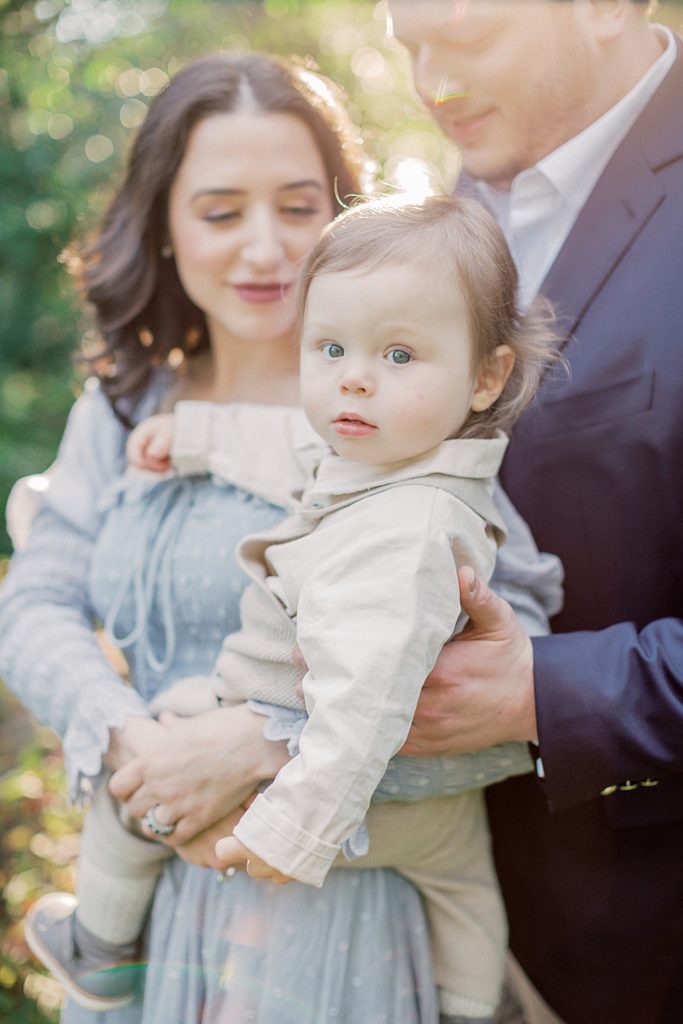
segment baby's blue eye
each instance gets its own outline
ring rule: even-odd
[[[331,359],[336,359],[340,358],[344,355],[344,351],[343,347],[335,343],[327,343],[322,347],[322,351],[325,357]]]
[[[409,363],[413,358],[410,352],[401,348],[396,348],[387,353],[387,359],[395,365],[403,365]]]

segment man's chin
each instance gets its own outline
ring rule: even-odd
[[[497,190],[504,191],[509,189],[514,178],[520,172],[521,168],[508,165],[479,153],[460,148],[461,162],[461,171],[469,177],[482,182]]]

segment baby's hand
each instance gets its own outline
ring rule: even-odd
[[[170,455],[173,437],[174,423],[173,413],[150,416],[141,422],[132,432],[127,443],[127,455],[129,462],[141,469],[149,470],[153,472],[164,472],[170,468]]]
[[[240,868],[246,866],[247,873],[252,877],[259,880],[267,880],[279,885],[283,885],[293,880],[291,876],[282,873],[257,856],[232,835],[218,841],[215,848],[215,852],[221,868],[224,871],[230,868]]]

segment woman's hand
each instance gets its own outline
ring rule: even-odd
[[[216,845],[216,854],[219,866],[221,870],[246,868],[247,873],[255,879],[269,881],[279,885],[283,885],[294,880],[291,876],[284,874],[267,863],[242,844],[236,837],[231,835],[221,839]]]
[[[464,630],[451,642],[445,646],[423,688],[408,739],[400,753],[419,755],[456,754],[472,752],[506,741],[536,741],[537,731],[534,698],[532,644],[516,618],[511,607],[477,578],[471,567],[462,567],[458,573],[462,608],[471,617]]]
[[[159,732],[149,737],[146,749],[120,768],[110,780],[110,790],[114,796],[124,801],[131,817],[140,819],[153,806],[155,819],[162,824],[175,824],[175,830],[163,840],[175,849],[188,848],[189,842],[212,827],[248,797],[264,779],[272,778],[288,759],[285,743],[274,743],[262,737],[264,717],[252,713],[244,704],[236,707],[218,709],[189,718],[181,718],[163,711],[157,724]]]
[[[130,715],[125,722],[123,728],[111,730],[110,744],[104,759],[108,767],[114,772],[141,755],[158,741],[163,742],[164,727],[150,715]]]
[[[244,808],[241,804],[238,808],[195,836],[182,846],[175,845],[175,853],[186,862],[203,867],[208,867],[219,871],[224,869],[217,856],[215,850],[217,842],[230,835],[244,812]]]

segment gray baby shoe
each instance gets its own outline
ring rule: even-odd
[[[64,986],[67,996],[84,1008],[97,1012],[116,1010],[132,1002],[141,965],[134,962],[134,947],[116,947],[100,941],[76,923],[75,913],[78,901],[68,893],[54,892],[41,897],[30,909],[24,923],[25,938],[32,952]]]

